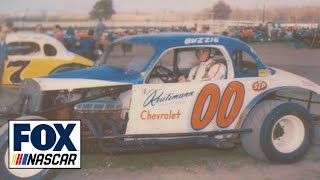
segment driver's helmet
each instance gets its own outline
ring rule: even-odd
[[[195,53],[196,57],[199,58],[198,55],[198,53],[202,52],[200,51],[205,52],[209,52],[209,54],[207,60],[214,56],[212,53],[213,53],[209,47],[198,47],[200,48],[196,48],[196,52]]]

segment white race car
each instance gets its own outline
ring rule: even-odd
[[[252,48],[242,42],[228,37],[199,34],[162,34],[154,35],[135,36],[117,40],[99,61],[100,66],[82,70],[63,73],[24,81],[22,87],[21,102],[22,106],[19,110],[10,112],[25,119],[46,119],[80,119],[83,127],[82,138],[87,141],[95,140],[103,151],[111,153],[116,152],[154,150],[183,147],[208,147],[229,148],[234,146],[235,140],[239,140],[243,149],[252,156],[258,159],[284,163],[294,162],[303,156],[312,142],[313,120],[319,119],[320,101],[320,86],[304,78],[278,69],[265,66]],[[177,78],[183,75],[187,76],[190,69],[199,63],[195,55],[196,49],[202,47],[209,49],[211,58],[226,66],[226,78],[221,80],[195,81],[179,83]],[[1,174],[6,177],[33,178],[49,176],[51,171],[47,169],[39,170],[13,170],[8,168],[8,149],[7,145],[8,137],[7,124],[0,131],[0,148]]]

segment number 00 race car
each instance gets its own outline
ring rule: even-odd
[[[258,159],[274,162],[287,163],[296,161],[306,152],[312,141],[313,121],[319,118],[320,102],[320,86],[302,77],[271,67],[266,67],[253,49],[242,42],[228,37],[199,34],[159,34],[128,37],[115,41],[99,61],[97,67],[51,75],[46,77],[29,79],[24,81],[22,87],[20,108],[15,112],[10,112],[24,119],[57,119],[61,120],[80,119],[82,123],[82,141],[94,140],[103,151],[110,153],[133,151],[155,150],[182,147],[210,147],[229,148],[240,142],[243,149],[250,155]],[[0,131],[1,174],[8,177],[31,178],[50,176],[52,169],[18,170],[8,168],[8,127],[6,123]],[[198,58],[197,51],[205,47],[209,53],[211,59],[223,69],[224,76],[220,79],[206,79],[208,68],[202,68],[203,77],[198,80],[192,77],[188,77],[192,68],[201,71]],[[188,80],[184,82],[177,80],[183,76]]]

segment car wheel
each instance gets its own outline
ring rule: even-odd
[[[261,160],[267,160],[279,163],[288,163],[297,161],[305,154],[312,142],[312,126],[311,117],[307,110],[298,104],[292,103],[284,103],[286,102],[268,100],[260,103],[250,112],[242,126],[242,128],[250,128],[254,131],[251,133],[245,133],[240,135],[242,147],[249,155]]]
[[[50,169],[9,169],[9,165],[8,160],[9,160],[8,147],[9,136],[8,129],[8,124],[5,124],[0,130],[0,162],[1,166],[0,167],[0,179],[5,179],[3,180],[10,179],[29,180],[46,179],[53,176],[54,174],[54,170]]]

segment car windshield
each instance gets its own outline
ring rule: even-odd
[[[150,46],[142,44],[126,43],[120,43],[113,45],[108,51],[108,53],[104,59],[105,65],[115,67],[122,69],[126,72],[129,73],[137,73],[141,72],[143,68],[147,65],[151,58],[154,53],[154,49]]]

